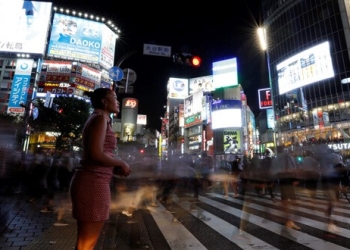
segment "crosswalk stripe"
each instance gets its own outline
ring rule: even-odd
[[[199,249],[197,250],[207,249],[184,227],[181,223],[177,223],[174,216],[168,211],[164,208],[165,207],[158,202],[159,207],[151,210],[151,213],[158,226],[162,232],[169,245],[172,249]]]
[[[323,192],[318,192],[315,201],[311,203],[308,196],[298,192],[297,199],[290,204],[290,217],[301,226],[301,230],[288,229],[282,224],[287,215],[283,210],[281,202],[274,203],[268,196],[259,197],[253,192],[247,192],[249,199],[233,198],[233,192],[227,198],[215,191],[199,196],[197,203],[182,199],[173,194],[169,206],[158,203],[158,207],[151,209],[150,213],[168,243],[170,248],[174,250],[181,249],[196,249],[200,250],[210,248],[206,239],[191,228],[191,218],[182,216],[188,216],[199,219],[203,216],[209,220],[201,220],[197,227],[207,227],[208,236],[216,233],[226,239],[239,249],[279,249],[290,243],[294,244],[292,249],[331,249],[342,250],[348,249],[350,234],[349,226],[350,222],[350,203],[345,200],[340,200],[334,208],[332,218],[342,231],[329,234],[327,229],[328,223],[327,218],[323,212],[327,210],[328,201]],[[265,238],[261,232],[268,233],[269,237],[288,240],[281,243],[276,243],[269,238]],[[242,222],[251,225],[247,231],[239,229]],[[233,217],[226,221],[222,212]],[[280,194],[276,192],[276,198],[280,198]],[[187,218],[183,222],[182,217]],[[285,235],[285,231],[290,232]],[[257,233],[260,229],[263,231]]]
[[[332,243],[326,242],[322,239],[317,238],[306,234],[301,231],[291,229],[292,235],[297,238],[297,243],[310,247],[313,249],[319,249],[323,248],[328,249],[348,249]],[[264,218],[257,216],[253,214],[249,214],[244,218],[252,223],[271,231],[279,235],[281,231],[281,225],[272,221],[268,220],[267,223],[262,224],[261,222]],[[226,205],[221,203],[204,197],[200,197],[201,201],[211,204],[219,209],[221,209],[229,213],[236,215],[241,212],[239,210]],[[269,208],[267,209],[259,205],[257,205],[252,202],[248,205],[258,210],[267,212],[273,215],[283,216],[283,213],[278,210]],[[304,217],[300,219],[302,223],[318,229],[325,228],[327,224],[311,220]],[[239,199],[227,198],[229,200],[243,205],[243,201]],[[215,193],[210,193],[209,195],[214,197],[223,198],[223,196]],[[345,231],[346,235],[341,231],[340,235],[347,237],[349,229]]]
[[[236,244],[240,247],[244,249],[252,249],[250,250],[259,249],[277,249],[265,242],[253,236],[248,233],[240,233],[239,228],[210,213],[203,211],[201,215],[211,219],[203,222],[225,237]],[[190,203],[182,204],[180,202],[180,206],[191,213],[194,216],[198,216],[198,211],[202,208],[196,207],[197,211],[191,211]],[[205,197],[199,197],[200,201],[208,203]]]

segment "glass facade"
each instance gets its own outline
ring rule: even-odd
[[[268,45],[267,56],[270,72],[271,84],[276,122],[277,144],[281,146],[298,145],[308,145],[312,143],[345,143],[349,136],[350,118],[350,64],[349,57],[350,39],[349,24],[350,4],[344,0],[263,0],[262,5],[264,25]],[[332,65],[325,64],[327,49],[313,52],[311,48],[327,42],[329,49],[329,53]],[[333,73],[325,78],[317,78],[326,70],[330,70],[333,65]],[[284,92],[281,86],[288,86],[288,91]]]

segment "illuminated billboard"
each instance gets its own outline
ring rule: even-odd
[[[34,61],[31,59],[18,59],[16,65],[15,73],[13,78],[10,96],[8,108],[8,112],[15,113],[23,114],[25,110],[21,105],[22,104],[26,105],[27,103],[28,90],[30,85],[30,79]]]
[[[117,35],[108,28],[105,24],[98,22],[67,15],[55,13],[51,29],[51,34],[49,42],[47,56],[92,63],[99,64],[107,69],[113,67],[114,59],[115,46]]]
[[[28,53],[41,54],[45,54],[46,40],[50,22],[52,3],[48,2],[25,1],[17,0],[0,0],[0,45],[0,52]]]
[[[188,96],[189,88],[188,79],[176,78],[169,78],[168,85],[168,98],[171,99],[183,99],[187,97]]]
[[[265,89],[260,89],[258,90],[259,104],[259,108],[262,109],[267,109],[272,108],[272,97],[271,88],[263,88]]]
[[[242,102],[238,100],[214,100],[212,103],[212,128],[213,130],[217,129],[226,128],[241,128],[242,126]]]
[[[266,110],[267,124],[267,128],[271,129],[275,129],[275,123],[274,110],[271,108]]]
[[[212,70],[213,72],[213,85],[214,89],[225,87],[234,86],[238,85],[237,65],[237,61],[235,57],[234,58],[225,60],[221,61],[215,62],[214,61]]]
[[[334,73],[331,56],[330,55],[330,48],[328,41],[308,49],[289,58],[276,66],[277,71],[278,75],[278,80],[279,94],[282,94],[309,84],[329,78],[333,77]]]
[[[203,90],[199,90],[194,93],[194,94],[189,96],[185,98],[183,107],[184,121],[184,127],[188,127],[199,124],[202,122],[203,108],[204,110],[203,103]]]
[[[200,90],[189,96],[185,98],[184,103],[184,118],[191,116],[200,112],[201,113],[203,109],[203,92],[204,91]]]
[[[49,91],[53,93],[66,93],[67,89],[64,88],[75,87],[84,90],[94,90],[95,88],[100,86],[101,78],[101,72],[95,69],[81,63],[77,62],[63,61],[45,60],[42,65],[39,83],[39,92],[45,92]],[[57,89],[55,90],[49,88],[51,88]]]
[[[241,147],[241,138],[240,131],[236,130],[224,130],[223,133],[223,143],[224,153],[226,154],[237,153],[237,152]]]
[[[213,86],[213,77],[211,74],[210,76],[206,76],[194,78],[190,78],[189,81],[189,94],[193,94],[195,92],[199,90],[203,90],[203,92],[210,92],[215,90]]]

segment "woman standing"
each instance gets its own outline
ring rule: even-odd
[[[92,92],[85,92],[84,94],[90,97],[92,106],[95,109],[85,124],[82,135],[83,139],[83,154],[80,167],[76,169],[70,186],[70,192],[72,203],[72,212],[73,216],[77,221],[78,230],[77,231],[77,239],[76,250],[93,250],[97,242],[105,221],[109,219],[109,213],[111,197],[110,188],[110,182],[113,175],[113,171],[114,167],[120,168],[118,173],[123,176],[128,176],[131,171],[130,167],[125,161],[115,158],[113,154],[116,147],[116,136],[112,130],[110,117],[112,113],[119,113],[120,109],[116,94],[112,90],[105,88],[99,88]]]

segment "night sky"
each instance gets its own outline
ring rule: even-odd
[[[266,60],[257,40],[256,30],[261,21],[261,16],[259,12],[260,0],[213,1],[209,4],[203,2],[196,6],[187,6],[189,2],[175,1],[162,2],[150,1],[139,2],[135,1],[116,2],[103,0],[94,1],[88,0],[52,0],[54,6],[71,8],[78,11],[83,11],[104,17],[113,21],[122,30],[121,37],[117,41],[115,62],[119,61],[122,57],[131,52],[136,52],[119,66],[123,69],[129,68],[135,71],[137,75],[137,79],[133,85],[134,90],[132,94],[118,94],[120,101],[126,97],[136,97],[139,101],[139,107],[138,114],[147,114],[148,127],[160,130],[161,121],[160,117],[164,116],[166,100],[166,87],[169,77],[188,78],[212,75],[212,62],[237,57],[239,75],[238,80],[243,87],[247,96],[248,104],[256,116],[259,111],[257,89],[268,87],[268,80],[266,76]],[[202,58],[201,68],[194,68],[173,63],[171,58],[142,55],[143,44],[153,44],[170,46],[173,53],[182,52],[196,54]]]

